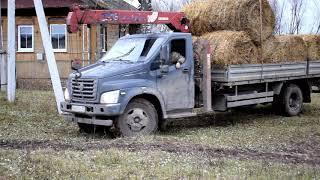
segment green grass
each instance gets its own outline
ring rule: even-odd
[[[259,156],[252,158],[232,156],[211,156],[205,151],[192,150],[185,152],[181,151],[171,152],[155,148],[130,150],[125,146],[120,148],[111,144],[129,144],[138,142],[144,145],[162,143],[174,143],[178,148],[186,145],[191,147],[200,145],[210,148],[218,148],[244,150],[254,150],[259,152],[276,153],[284,153],[297,156],[311,155],[318,158],[320,154],[320,96],[313,95],[313,104],[306,104],[304,112],[301,116],[288,118],[272,114],[271,106],[261,106],[243,111],[239,110],[231,113],[209,117],[194,118],[183,121],[177,122],[166,131],[150,136],[134,138],[123,138],[113,139],[109,136],[98,134],[90,135],[79,133],[76,125],[67,123],[57,115],[55,108],[55,102],[51,92],[39,91],[24,91],[18,90],[16,103],[10,104],[5,101],[5,95],[0,93],[0,137],[1,141],[28,142],[50,142],[71,146],[71,148],[58,147],[12,148],[8,148],[0,144],[0,177],[9,178],[63,179],[67,178],[78,179],[140,179],[144,178],[167,179],[210,179],[214,178],[243,179],[318,179],[320,175],[320,165],[314,164],[292,163],[281,160],[271,160]],[[90,144],[105,145],[90,149],[80,150],[72,147],[84,147]]]

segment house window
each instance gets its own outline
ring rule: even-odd
[[[50,27],[51,40],[54,52],[67,52],[67,34],[66,25],[64,24],[51,24]]]
[[[106,52],[107,50],[107,43],[106,39],[107,41],[107,36],[106,31],[107,33],[106,27],[102,26],[101,25],[100,32],[100,41],[101,41],[100,43],[102,52]]]
[[[18,27],[18,51],[21,52],[33,52],[34,50],[34,35],[33,26],[31,25],[21,25],[19,26]]]

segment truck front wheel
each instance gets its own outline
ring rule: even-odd
[[[116,121],[116,126],[119,132],[122,136],[129,136],[146,135],[154,133],[157,130],[158,126],[158,117],[157,112],[153,104],[148,101],[144,99],[134,99],[133,101],[128,104],[123,114],[118,117]]]
[[[283,111],[285,115],[290,117],[292,116],[296,116],[301,113],[303,105],[303,95],[301,90],[297,85],[291,84],[285,89],[282,95],[282,111]]]

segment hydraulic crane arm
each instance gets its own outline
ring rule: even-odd
[[[141,11],[137,11],[115,10],[93,10],[85,9],[83,10],[77,6],[73,8],[73,12],[68,13],[67,22],[68,28],[70,32],[78,32],[80,24],[136,24],[164,24],[168,26],[172,30],[176,32],[189,32],[189,21],[182,12],[163,12]]]

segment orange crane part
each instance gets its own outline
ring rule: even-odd
[[[189,33],[189,20],[185,16],[184,12],[164,12],[142,11],[115,10],[98,10],[84,9],[78,6],[72,7],[72,12],[69,12],[67,19],[67,23],[69,32],[77,32],[81,24],[89,24],[87,25],[96,24],[162,24],[166,25],[175,32],[184,32]]]

